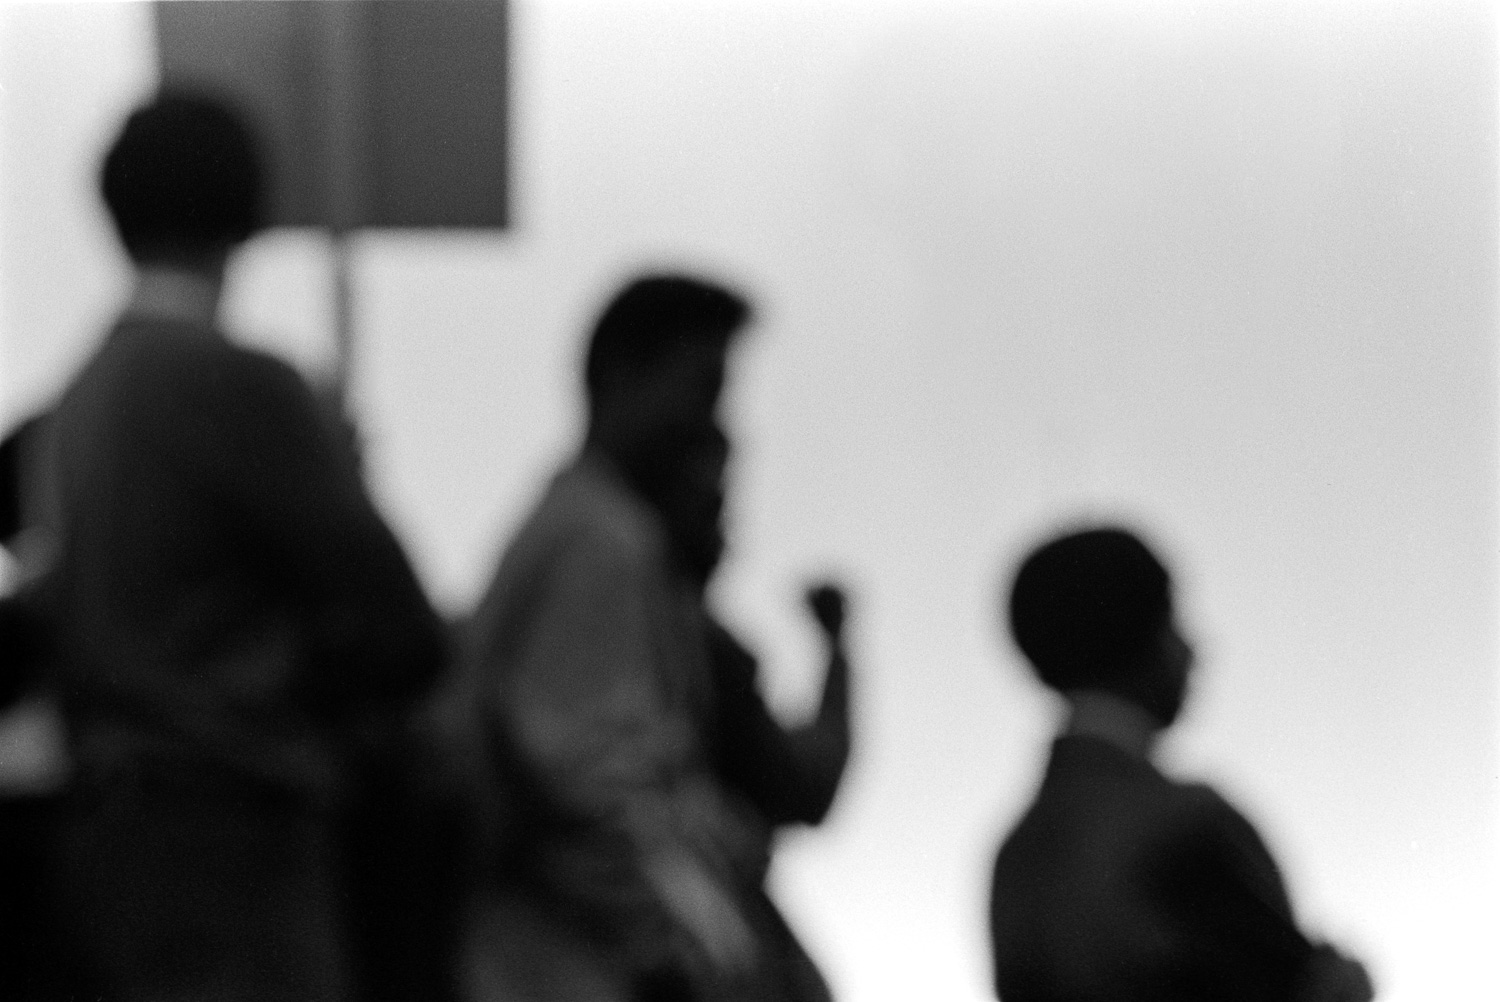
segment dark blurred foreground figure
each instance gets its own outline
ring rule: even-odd
[[[683,461],[674,477],[662,485],[657,504],[665,519],[677,568],[698,597],[713,680],[713,704],[702,735],[716,773],[727,793],[747,803],[758,814],[764,846],[759,855],[769,864],[774,830],[791,824],[821,824],[832,804],[850,754],[849,662],[844,642],[845,594],[832,583],[810,588],[805,599],[826,640],[828,661],[816,717],[801,726],[786,728],[770,713],[759,690],[757,658],[714,616],[704,594],[723,554],[724,477],[730,444],[717,424],[686,435]],[[825,981],[766,891],[764,869],[738,890],[762,951],[750,996],[781,1002],[822,1002],[832,997]]]
[[[697,594],[675,569],[669,532],[656,500],[686,459],[684,443],[714,420],[731,340],[748,318],[748,305],[731,291],[690,277],[663,274],[635,281],[613,298],[596,325],[586,358],[589,427],[581,452],[560,472],[510,545],[473,619],[463,700],[480,736],[494,802],[490,816],[488,893],[473,917],[466,970],[469,998],[501,1002],[735,998],[755,973],[759,947],[738,890],[763,869],[764,842],[755,812],[724,791],[703,738],[714,697]]]
[[[54,894],[55,851],[69,768],[54,700],[47,690],[52,633],[37,590],[51,549],[38,533],[38,501],[32,469],[43,451],[47,422],[43,415],[22,422],[0,442],[0,541],[15,568],[9,593],[0,601],[0,798],[0,998],[17,1002],[38,1002],[91,997],[88,982],[62,932]]]
[[[19,581],[0,602],[0,708],[7,708],[38,683],[51,639],[36,585],[46,554],[35,552],[46,547],[26,545],[29,523],[35,520],[29,500],[30,471],[39,455],[48,424],[43,416],[35,416],[21,423],[0,441],[0,545],[18,570],[15,576]]]
[[[1070,716],[1058,737],[1035,801],[1000,849],[992,880],[991,925],[996,989],[1003,1002],[1366,1002],[1374,995],[1363,967],[1327,946],[1311,942],[1296,926],[1277,865],[1248,821],[1209,787],[1166,778],[1150,761],[1154,741],[1176,719],[1184,699],[1193,654],[1174,621],[1168,572],[1140,541],[1122,529],[1100,528],[1058,538],[1035,551],[1020,567],[1010,597],[1010,624],[1015,641],[1045,685],[1067,698]]]
[[[250,137],[234,115],[209,99],[165,93],[131,115],[104,162],[102,193],[138,276],[132,301],[60,403],[53,421],[61,548],[50,584],[60,682],[76,765],[76,786],[63,840],[64,886],[80,956],[102,975],[105,998],[125,1000],[342,1000],[352,996],[339,832],[341,804],[350,792],[347,735],[360,719],[418,698],[439,672],[445,650],[441,630],[400,548],[365,494],[347,431],[291,367],[228,341],[214,322],[227,258],[260,224],[260,172]]]

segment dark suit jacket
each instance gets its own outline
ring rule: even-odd
[[[1057,738],[1036,800],[1002,846],[993,872],[991,926],[996,989],[1003,1002],[1156,1002],[1224,1000],[1265,1002],[1292,999],[1298,977],[1314,949],[1295,926],[1277,866],[1249,822],[1208,787],[1170,781],[1148,762],[1092,737],[1070,736]]]
[[[279,788],[318,795],[333,781],[337,757],[329,739],[333,723],[352,712],[418,695],[433,682],[444,658],[442,630],[396,541],[375,511],[362,486],[355,457],[301,378],[277,359],[229,344],[219,333],[182,322],[125,318],[65,395],[57,411],[53,454],[63,546],[52,584],[62,690],[82,770],[146,758],[211,763]]]
[[[44,658],[48,637],[45,620],[29,594],[0,597],[0,710],[6,709],[27,690]]]
[[[333,809],[348,792],[349,734],[355,721],[423,694],[442,667],[442,631],[401,550],[364,492],[348,441],[300,378],[285,363],[229,344],[218,332],[177,321],[128,317],[119,324],[62,399],[53,421],[52,458],[60,547],[48,594],[56,639],[55,673],[73,745],[77,778],[61,839],[61,889],[80,961],[93,969],[110,998],[345,999],[350,985],[342,868]]]

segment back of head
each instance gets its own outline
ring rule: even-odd
[[[106,156],[101,177],[102,194],[123,245],[135,262],[187,259],[223,251],[247,239],[262,223],[262,168],[250,130],[228,107],[212,98],[187,92],[165,91],[131,114]]]
[[[1060,692],[1083,688],[1115,689],[1140,664],[1171,615],[1169,576],[1161,563],[1139,539],[1122,528],[1102,527],[1064,535],[1039,547],[1022,563],[1010,591],[1009,618],[1013,637],[1043,683]]]
[[[641,277],[627,284],[608,304],[594,327],[586,358],[585,380],[590,400],[595,403],[612,387],[633,382],[676,351],[703,339],[722,346],[748,321],[751,311],[748,302],[737,293],[714,283],[685,275],[665,274]]]

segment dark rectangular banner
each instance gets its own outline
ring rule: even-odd
[[[271,224],[336,227],[502,227],[508,225],[508,4],[502,0],[160,0],[155,6],[163,84],[213,91],[235,104],[249,119],[262,140],[272,169]]]

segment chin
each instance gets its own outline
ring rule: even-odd
[[[1177,722],[1180,717],[1184,707],[1184,695],[1181,691],[1170,694],[1163,694],[1154,699],[1142,702],[1143,709],[1160,724],[1161,729],[1165,730]]]

